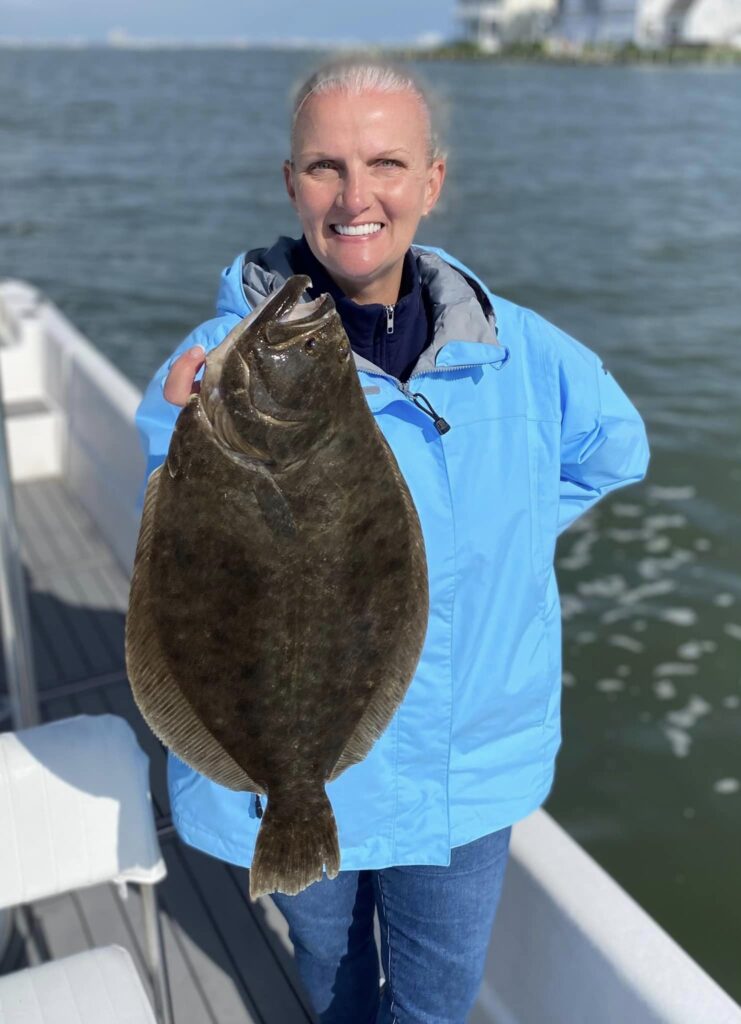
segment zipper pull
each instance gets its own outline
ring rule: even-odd
[[[262,805],[259,794],[255,794],[255,809],[257,818],[262,818],[263,814],[263,810]]]
[[[386,328],[387,334],[392,334],[394,331],[394,305],[386,305],[386,314],[387,324]]]
[[[436,429],[440,435],[447,433],[451,428],[445,419],[438,415],[427,398],[422,393],[409,393],[415,405],[432,417]],[[427,408],[422,405],[423,401]]]

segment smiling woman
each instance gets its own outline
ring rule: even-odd
[[[286,188],[301,222],[309,248],[349,298],[360,304],[377,303],[394,304],[399,296],[405,255],[413,240],[421,217],[428,214],[438,200],[445,176],[445,160],[431,145],[430,112],[423,95],[397,74],[340,76],[330,73],[314,75],[297,97],[292,128],[292,157],[283,164]]]
[[[137,416],[152,470],[164,461],[179,408],[189,400],[198,367],[243,317],[296,273],[312,279],[303,300],[331,294],[347,333],[366,400],[398,463],[418,511],[426,552],[431,615],[415,675],[397,712],[365,758],[349,766],[326,786],[337,824],[342,869],[294,895],[272,894],[288,922],[302,979],[322,1024],[462,1024],[476,999],[507,860],[511,826],[541,805],[551,788],[560,740],[561,639],[559,598],[553,567],[556,536],[609,491],[643,478],[649,461],[646,434],[638,412],[594,353],[532,312],[492,293],[473,272],[448,253],[413,243],[419,220],[433,209],[443,187],[445,167],[423,89],[405,70],[366,60],[346,60],[321,67],[297,92],[284,180],[304,234],[240,254],[223,272],[215,318],[196,328],[155,375]],[[225,788],[170,756],[169,779],[174,823],[184,841],[215,856],[250,867],[262,810],[254,794]],[[375,909],[380,918],[385,985],[378,994],[378,952],[372,935]],[[391,553],[403,540],[393,533],[384,540]]]

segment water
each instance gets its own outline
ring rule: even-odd
[[[548,809],[723,986],[741,1000],[739,865],[741,846],[741,523],[741,295],[738,284],[741,267],[741,74],[738,70],[511,66],[444,63],[424,66],[449,100],[451,162],[443,207],[424,224],[419,240],[442,245],[477,269],[498,293],[535,308],[598,352],[639,408],[648,426],[653,456],[647,481],[607,498],[560,539],[557,561],[564,613],[564,744]],[[297,228],[282,186],[280,164],[286,153],[286,86],[313,60],[309,54],[218,52],[0,52],[0,274],[30,279],[47,292],[96,344],[140,386],[191,327],[211,314],[219,270],[239,252]]]

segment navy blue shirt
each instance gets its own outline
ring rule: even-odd
[[[380,303],[360,304],[347,297],[312,253],[304,235],[291,254],[291,265],[295,273],[308,275],[313,280],[309,293],[313,299],[326,292],[332,296],[354,352],[372,362],[387,373],[402,381],[406,381],[419,356],[429,343],[431,319],[422,291],[416,261],[409,249],[405,256],[399,298],[393,306],[386,306]]]

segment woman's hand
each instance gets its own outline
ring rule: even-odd
[[[164,384],[163,393],[166,400],[171,403],[183,407],[187,402],[190,395],[200,391],[200,382],[195,381],[195,376],[205,361],[205,350],[200,346],[195,346],[182,354],[174,361]]]

